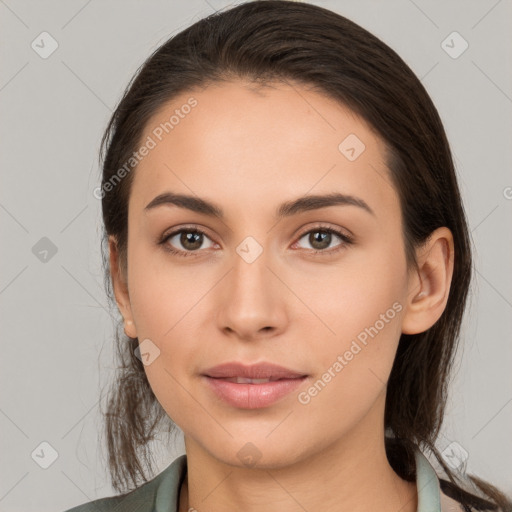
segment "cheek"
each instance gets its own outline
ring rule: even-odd
[[[319,372],[313,388],[305,390],[304,400],[319,412],[333,406],[342,407],[350,403],[351,411],[350,416],[355,418],[366,410],[385,387],[393,364],[401,332],[401,319],[404,309],[407,286],[405,257],[390,245],[383,244],[378,250],[356,253],[348,258],[337,269],[331,269],[321,280],[309,280],[304,291],[310,299],[308,304],[324,325],[315,320],[310,323],[311,334],[316,331],[316,349],[314,354]]]
[[[379,322],[377,327],[381,327],[381,315],[385,315],[385,324],[399,325],[398,309],[404,309],[405,294],[407,290],[407,271],[405,258],[400,249],[393,248],[393,244],[383,241],[379,244],[375,244],[371,250],[349,250],[345,256],[338,264],[324,267],[309,274],[302,272],[293,277],[295,288],[300,290],[300,295],[307,298],[307,303],[317,318],[325,324],[323,339],[330,343],[341,344],[358,336],[361,332]],[[387,333],[390,329],[378,329]],[[392,306],[398,302],[400,306]],[[320,323],[316,321],[317,329]],[[388,317],[392,317],[390,323]]]
[[[155,249],[140,247],[133,248],[129,256],[129,285],[130,301],[140,344],[145,343],[150,353],[151,363],[143,366],[153,391],[166,411],[179,411],[190,401],[190,397],[179,385],[186,385],[187,372],[197,364],[196,359],[201,352],[200,319],[206,318],[206,313],[203,308],[208,302],[208,294],[212,287],[211,269],[191,267],[187,270],[170,262],[166,255]]]
[[[208,292],[211,287],[212,276],[206,265],[189,267],[177,265],[175,261],[160,248],[155,248],[141,244],[129,253],[129,266],[128,273],[130,300],[139,338],[143,336],[157,340],[172,337],[174,332],[180,329],[182,322],[195,314],[195,307]]]

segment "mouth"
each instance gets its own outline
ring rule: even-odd
[[[202,378],[209,390],[224,403],[236,408],[245,409],[254,409],[268,407],[279,401],[298,387],[308,378],[307,374],[269,363],[263,363],[252,365],[246,365],[235,362],[215,366],[207,370],[202,374]]]

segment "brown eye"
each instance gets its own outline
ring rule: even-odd
[[[190,253],[197,252],[201,249],[210,248],[214,243],[207,237],[205,233],[196,229],[181,229],[170,234],[164,238],[161,242],[170,252],[185,256],[190,255]],[[203,246],[205,240],[210,240],[210,245],[206,247]]]
[[[346,246],[352,243],[352,239],[347,235],[331,228],[316,228],[305,233],[300,237],[299,241],[306,238],[308,243],[310,244],[312,252],[320,252],[331,253],[344,248]],[[334,245],[330,245],[336,241],[336,237],[341,243]]]
[[[322,231],[315,231],[309,233],[308,242],[312,245],[314,249],[321,250],[328,248],[331,242],[332,238],[332,234]]]
[[[203,236],[201,233],[193,232],[181,232],[179,239],[179,241],[185,249],[190,250],[196,250],[200,248],[202,244],[203,240]]]

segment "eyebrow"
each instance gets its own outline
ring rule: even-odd
[[[282,203],[276,210],[275,215],[278,218],[288,217],[303,212],[336,205],[347,206],[355,206],[360,208],[373,215],[375,214],[365,201],[356,197],[339,193],[333,193],[322,195],[307,195],[300,198]],[[199,197],[169,192],[165,192],[157,196],[145,207],[144,211],[147,212],[162,205],[173,205],[223,220],[225,216],[223,210],[215,204]]]

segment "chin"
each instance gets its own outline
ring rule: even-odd
[[[309,452],[314,452],[314,449],[309,449],[299,440],[296,441],[289,437],[286,443],[284,439],[277,436],[273,442],[266,438],[266,433],[259,436],[254,436],[250,437],[246,435],[232,438],[226,443],[219,442],[214,444],[215,449],[208,449],[210,455],[224,464],[238,468],[256,469],[265,470],[274,470],[290,466],[308,457]]]

